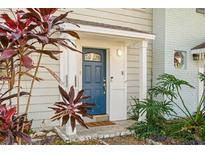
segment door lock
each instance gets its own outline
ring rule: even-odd
[[[103,82],[103,93],[106,94],[106,79],[104,79]]]

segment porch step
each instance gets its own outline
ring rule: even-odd
[[[109,121],[109,116],[107,115],[96,115],[94,117],[93,115],[93,119],[96,121],[94,122],[98,122]]]
[[[83,119],[86,123],[91,122],[98,122],[109,121],[109,116],[107,115],[95,115],[94,114],[93,119],[87,118],[88,117],[83,117]]]

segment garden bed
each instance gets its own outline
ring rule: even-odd
[[[66,142],[61,139],[55,132],[54,130],[50,130],[50,131],[37,132],[35,135],[35,133],[31,136],[33,136],[33,143],[31,144],[38,145],[205,145],[205,142],[203,141],[199,141],[193,140],[185,141],[178,139],[174,139],[170,137],[159,135],[154,136],[147,138],[141,139],[143,138],[138,138],[133,135],[120,136],[107,138],[99,139],[92,139],[84,141],[68,141]]]
[[[57,136],[53,136],[51,140],[51,137],[46,138],[41,141],[35,143],[35,144],[42,145],[144,145],[149,143],[143,140],[139,140],[137,139],[133,136],[124,136],[116,137],[105,139],[96,139],[84,141],[67,142],[65,142],[60,138]],[[51,142],[46,142],[49,141]]]

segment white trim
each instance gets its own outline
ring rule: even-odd
[[[147,52],[148,42],[144,40],[140,42],[140,75],[139,80],[140,78],[139,98],[141,100],[146,98],[147,88]]]
[[[196,54],[205,53],[205,48],[200,48],[202,49],[197,49],[191,50],[192,55],[193,54]]]
[[[126,107],[128,103],[127,104],[128,98],[127,93],[128,95],[127,90],[127,60],[128,62],[127,56],[128,52],[127,54],[127,48],[129,47],[125,46],[124,49],[124,87],[125,85],[124,89],[125,87],[124,98],[124,102],[126,102]],[[128,118],[128,114],[126,114],[126,120]]]
[[[110,68],[109,70],[110,66],[110,62],[109,64],[110,60],[110,51],[107,47],[106,52],[106,114],[109,115],[110,113],[110,103],[109,105],[110,101],[110,84],[109,80],[110,74]]]
[[[80,28],[76,26],[66,23],[61,27],[63,27],[67,29],[76,31],[85,32],[93,33],[104,34],[118,36],[131,38],[146,39],[154,40],[155,39],[155,35],[151,34],[144,33],[140,32],[135,32],[123,30],[120,30],[108,28],[99,27],[95,26],[81,25],[79,23]]]
[[[64,83],[60,86],[63,86],[63,88],[68,89],[72,84],[73,86],[73,80],[71,76],[68,75],[72,74],[73,69],[71,68],[72,66],[73,61],[71,61],[76,59],[72,59],[75,55],[77,53],[72,53],[75,51],[72,51],[66,48],[59,46],[60,51],[64,51],[60,54],[60,77],[63,82]],[[66,134],[69,136],[75,135],[76,133],[76,128],[73,132],[72,130],[70,122],[70,118],[68,122],[64,127],[65,127]],[[61,34],[61,37],[64,38],[66,37],[67,38],[74,43],[76,39],[67,35],[63,34]],[[71,45],[71,42],[69,42],[67,43]],[[61,119],[60,122],[61,124]],[[59,95],[60,97],[60,94]]]
[[[59,46],[60,50],[60,51],[64,51],[60,54],[60,77],[63,82],[63,85],[61,85],[65,88],[67,88],[73,84],[74,83],[71,83],[69,74],[71,74],[72,69],[70,68],[70,64],[72,64],[71,54],[72,55],[77,53],[72,53],[75,52],[61,46],[60,47]],[[71,39],[69,40],[73,42],[74,44],[76,40],[74,37],[69,37],[69,36],[65,34],[61,34],[61,37]],[[71,43],[69,42],[67,43],[71,45]]]

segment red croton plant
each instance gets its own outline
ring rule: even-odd
[[[52,60],[58,60],[58,55],[62,52],[59,47],[66,48],[73,51],[81,53],[81,52],[77,50],[73,42],[67,38],[61,38],[62,34],[66,34],[79,39],[79,37],[77,33],[73,31],[63,29],[61,25],[64,24],[64,19],[66,19],[68,23],[73,24],[67,17],[71,10],[60,15],[56,13],[59,10],[55,8],[29,8],[27,9],[16,9],[15,11],[11,9],[6,13],[0,14],[1,21],[0,24],[0,66],[1,74],[3,71],[3,76],[7,78],[6,83],[9,95],[7,100],[0,104],[0,108],[5,109],[0,112],[0,137],[5,139],[12,138],[13,141],[5,142],[11,144],[15,142],[21,145],[21,138],[26,136],[21,134],[24,133],[27,121],[27,116],[29,109],[33,89],[35,81],[41,81],[42,79],[37,76],[40,69],[45,69],[60,83],[60,78],[49,68],[41,64],[42,58],[47,55]],[[21,106],[20,98],[24,93],[21,92],[23,85],[23,77],[25,76],[31,78],[29,87],[27,93],[27,101],[25,102],[26,106],[24,111],[20,111],[20,104]],[[77,110],[72,110],[72,114],[69,112],[71,116],[71,122],[73,127],[75,127],[73,118],[85,126],[81,118],[74,114]],[[87,108],[82,104],[78,108],[77,112],[82,115],[86,115]],[[63,124],[68,121],[68,117],[64,115],[58,115],[58,119],[63,118]],[[78,104],[76,102],[69,105],[65,105],[69,110]],[[47,46],[53,46],[57,47],[57,50],[51,50],[51,47],[47,48]],[[37,61],[34,61],[32,55],[38,55]],[[13,89],[17,88],[17,93],[13,95]],[[68,102],[73,101],[70,95]],[[14,95],[17,99],[13,101]],[[60,87],[60,91],[62,95],[62,90]],[[10,135],[12,131],[14,135]],[[26,138],[24,141],[28,141]]]

